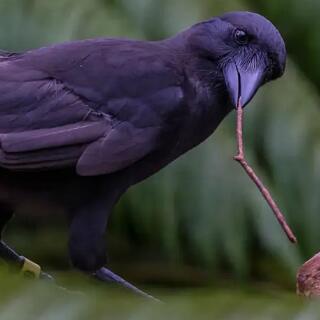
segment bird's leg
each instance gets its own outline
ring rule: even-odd
[[[51,276],[41,271],[41,267],[35,263],[24,257],[20,255],[11,248],[2,240],[3,236],[3,231],[5,227],[13,215],[13,211],[11,209],[1,205],[0,212],[0,259],[13,266],[21,272],[25,277],[32,278],[38,278],[42,279],[53,280]]]
[[[5,206],[1,206],[0,217],[0,258],[6,262],[18,267],[20,269],[23,263],[23,258],[19,255],[12,249],[2,240],[3,236],[3,231],[5,227],[13,215],[13,211],[9,208]]]
[[[141,296],[157,300],[120,277],[105,267],[107,261],[106,256],[105,238],[104,237],[109,213],[121,194],[123,192],[109,190],[108,194],[98,200],[96,196],[89,204],[87,201],[78,205],[76,210],[72,213],[70,229],[69,247],[70,257],[74,267],[103,282],[111,282],[116,283],[128,289]]]

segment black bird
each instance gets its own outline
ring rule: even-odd
[[[0,231],[5,226],[18,206],[28,203],[34,204],[39,202],[64,208],[69,220],[69,246],[70,258],[74,267],[103,281],[114,281],[143,294],[136,288],[106,268],[106,255],[104,235],[108,219],[113,207],[119,198],[127,189],[150,176],[207,138],[236,104],[240,95],[244,106],[249,102],[261,85],[282,75],[285,69],[286,51],[283,39],[271,22],[258,14],[247,12],[232,12],[197,24],[171,38],[160,41],[144,41],[104,38],[69,42],[20,53],[0,52]],[[1,257],[19,264],[23,271],[44,277],[39,266],[14,252],[2,241],[0,247]]]

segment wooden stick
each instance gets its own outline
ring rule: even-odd
[[[249,166],[245,158],[243,144],[243,135],[242,131],[243,121],[243,109],[241,105],[240,99],[239,97],[237,108],[237,127],[236,131],[237,141],[237,154],[234,158],[243,168],[247,174],[256,185],[272,210],[276,217],[279,223],[286,234],[288,238],[292,243],[296,243],[297,239],[288,225],[282,213],[277,205],[273,199],[269,191],[255,173],[253,169]]]

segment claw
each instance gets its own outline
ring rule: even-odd
[[[36,279],[48,281],[53,283],[55,281],[53,277],[47,273],[43,272],[40,266],[32,261],[24,257],[21,257],[22,261],[23,261],[22,266],[20,272],[25,278],[34,279]]]
[[[39,279],[42,280],[48,281],[54,283],[55,281],[55,280],[50,274],[43,272],[41,272]]]
[[[101,281],[106,282],[113,282],[117,283],[126,288],[143,297],[154,301],[155,302],[162,303],[162,301],[145,292],[138,288],[133,285],[118,275],[114,273],[108,269],[104,267],[94,273],[93,276]]]

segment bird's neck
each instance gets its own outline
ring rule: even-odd
[[[198,86],[209,88],[214,91],[219,90],[226,90],[225,82],[223,74],[218,62],[210,53],[203,43],[204,43],[203,37],[206,33],[205,25],[200,23],[186,30],[179,33],[175,36],[162,41],[163,45],[167,47],[173,53],[173,57],[178,60],[178,64],[183,67],[187,77],[193,79]]]
[[[183,88],[184,93],[188,95],[188,110],[192,120],[193,125],[198,126],[197,130],[204,131],[201,136],[201,140],[211,134],[220,122],[232,109],[231,102],[227,90],[223,73],[217,61],[211,58],[203,51],[194,46],[200,33],[198,27],[193,27],[190,29],[186,30],[172,38],[165,40],[166,44],[173,53],[185,75],[185,81]],[[193,45],[189,44],[193,41]],[[200,24],[199,28],[203,27]]]

